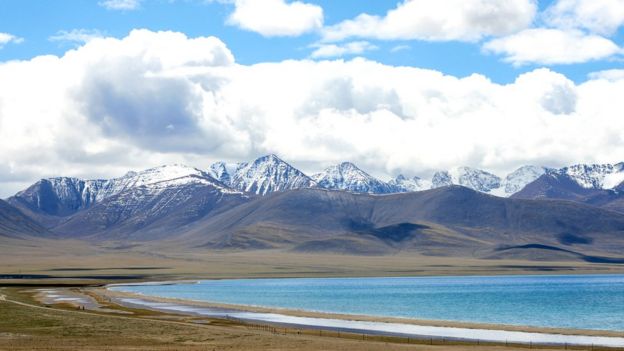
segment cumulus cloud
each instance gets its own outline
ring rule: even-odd
[[[105,37],[105,33],[95,29],[74,29],[69,31],[65,30],[58,31],[55,35],[49,37],[49,41],[64,42],[69,42],[75,44],[83,44],[94,39]]]
[[[348,55],[357,55],[362,54],[368,51],[377,50],[378,47],[366,41],[356,41],[338,45],[336,44],[317,44],[312,46],[316,48],[311,55],[312,58],[323,58],[340,57]]]
[[[131,10],[135,10],[139,8],[142,0],[106,0],[98,2],[98,4],[103,7],[110,10],[120,10],[124,11]]]
[[[123,40],[108,39],[96,42],[84,49],[90,59],[83,68],[88,72],[72,93],[83,115],[102,130],[104,134],[128,140],[145,148],[162,151],[204,152],[213,150],[226,141],[221,140],[218,127],[202,129],[200,124],[206,121],[204,117],[213,117],[205,108],[210,101],[204,101],[204,94],[210,94],[213,88],[202,87],[199,83],[173,73],[180,68],[203,68],[226,67],[233,64],[232,54],[222,42],[214,37],[190,39],[181,34],[168,32],[156,33],[143,30],[133,32]]]
[[[624,2],[620,0],[558,0],[547,9],[544,15],[546,21],[549,25],[561,28],[581,28],[603,35],[609,35],[614,33],[620,27],[624,24]]]
[[[241,161],[272,152],[311,172],[338,161],[351,160],[376,176],[386,177],[401,172],[424,175],[432,170],[467,165],[502,173],[527,163],[559,166],[580,162],[614,162],[624,159],[624,120],[620,117],[624,106],[624,80],[614,75],[608,80],[597,76],[579,84],[546,68],[525,73],[509,84],[496,84],[480,74],[459,78],[432,70],[385,65],[361,58],[329,61],[298,60],[250,65],[238,64],[224,43],[213,37],[190,38],[179,33],[138,30],[121,39],[96,38],[60,57],[50,55],[0,64],[0,187],[5,197],[41,177],[63,175],[90,177],[120,176],[130,169],[141,169],[165,163],[180,162],[204,168],[218,159]]]
[[[323,9],[319,6],[299,1],[289,2],[285,0],[233,0],[235,9],[226,22],[231,25],[237,26],[245,30],[256,32],[266,37],[283,36],[298,36],[313,31],[317,30],[323,26]]]
[[[505,61],[518,65],[523,65],[531,63],[550,65],[555,64],[566,64],[581,63],[594,60],[605,59],[617,54],[622,53],[622,49],[612,41],[603,37],[584,33],[578,30],[566,30],[537,28],[522,31],[506,37],[494,39],[484,44],[483,48],[487,52],[503,55]]]
[[[406,0],[382,17],[374,15],[362,14],[356,17],[325,28],[323,32],[324,39],[328,41],[338,41],[353,37],[368,38],[387,40],[411,40],[446,41],[450,40],[467,41],[476,41],[484,37],[506,35],[528,27],[534,19],[537,9],[536,1],[532,0],[451,0],[434,2],[426,0]]]
[[[23,42],[23,38],[20,38],[14,35],[8,33],[4,33],[0,32],[0,49],[5,45],[9,43],[19,43]]]

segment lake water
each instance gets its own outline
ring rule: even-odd
[[[110,289],[140,293],[145,295],[233,304],[283,308],[336,313],[453,321],[546,327],[624,331],[624,275],[577,275],[573,276],[514,276],[466,277],[360,278],[278,279],[248,279],[201,281],[196,284],[119,286]]]

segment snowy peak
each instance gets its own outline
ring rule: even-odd
[[[394,187],[401,192],[409,192],[420,191],[430,189],[432,185],[430,181],[428,181],[416,176],[411,178],[407,178],[401,174],[394,179],[388,182],[388,184]]]
[[[522,190],[525,186],[534,181],[547,172],[552,170],[544,167],[528,165],[519,168],[508,175],[506,177],[502,182],[501,185],[504,195],[509,196]]]
[[[312,176],[312,178],[320,186],[327,189],[343,190],[352,192],[376,194],[384,194],[396,192],[398,191],[391,185],[375,178],[360,169],[352,163],[348,162],[344,162],[337,165],[331,166],[323,171]]]
[[[461,167],[450,170],[451,175],[454,180],[454,183],[482,192],[489,192],[500,187],[501,182],[501,178],[491,173],[481,170],[469,167]]]
[[[285,162],[273,154],[261,157],[250,163],[240,163],[231,179],[231,186],[242,191],[263,195],[273,192],[312,187],[316,185],[313,180],[302,172]]]
[[[624,163],[619,163],[617,164],[595,164],[591,165],[581,164],[563,168],[555,171],[553,171],[560,175],[565,175],[569,177],[582,187],[588,189],[612,189],[616,187],[624,181]]]

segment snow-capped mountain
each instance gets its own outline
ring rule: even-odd
[[[566,167],[553,171],[559,174],[567,175],[582,187],[588,189],[612,189],[616,187],[624,181],[624,161],[623,163],[613,164],[594,164],[590,165],[582,164]]]
[[[478,191],[487,193],[500,187],[501,179],[497,176],[488,172],[468,167],[457,167],[445,172],[437,172],[432,179],[432,187],[435,188],[451,185],[461,185],[472,189]]]
[[[508,175],[503,179],[491,173],[481,170],[469,167],[460,167],[454,168],[448,171],[440,171],[433,174],[430,189],[453,185],[460,185],[482,192],[497,196],[507,197],[517,192],[546,172],[548,169],[544,167],[530,166],[523,166]]]
[[[366,173],[350,162],[345,162],[329,167],[322,172],[312,176],[312,179],[320,186],[327,189],[342,190],[359,193],[384,194],[399,192],[394,186],[379,180]]]
[[[407,192],[420,191],[424,190],[431,189],[432,185],[431,181],[426,180],[416,176],[408,178],[401,174],[394,179],[391,180],[387,183],[402,192]]]
[[[181,165],[166,165],[139,172],[129,172],[122,177],[106,180],[85,180],[77,178],[63,177],[43,179],[9,199],[10,203],[23,206],[33,211],[55,216],[66,216],[81,210],[89,208],[103,200],[119,194],[130,189],[142,187],[149,189],[151,195],[161,192],[164,188],[189,184],[203,184],[213,186],[221,191],[228,192],[232,191],[206,173],[198,169]]]
[[[36,212],[40,211],[46,214],[57,216],[64,216],[89,207],[94,203],[101,199],[103,193],[110,191],[111,185],[107,180],[84,180],[76,178],[66,177],[58,177],[56,178],[42,179],[26,189],[17,193],[16,195],[8,199],[8,202],[14,205],[21,205]]]
[[[191,174],[176,178],[163,180],[139,186],[130,187],[119,193],[104,199],[96,205],[82,211],[78,212],[54,227],[54,231],[77,237],[105,233],[108,238],[113,237],[132,238],[137,240],[152,239],[165,235],[170,235],[178,230],[203,218],[209,214],[225,210],[247,201],[248,197],[243,193],[225,186],[213,178]],[[134,234],[141,231],[140,235]]]
[[[317,184],[309,177],[302,172],[285,162],[273,154],[261,157],[250,163],[241,163],[231,177],[230,187],[243,191],[261,195],[265,195],[268,193],[296,189],[313,187]]]
[[[459,185],[492,195],[506,197],[516,194],[546,174],[561,179],[569,179],[570,184],[577,184],[583,189],[607,190],[624,188],[624,163],[612,164],[576,165],[559,169],[553,169],[537,166],[523,166],[509,174],[503,179],[491,173],[471,167],[459,167],[437,172],[429,179],[399,175],[388,182],[381,181],[349,162],[340,163],[310,177],[274,155],[266,155],[252,162],[239,164],[220,162],[214,163],[206,173],[199,169],[177,164],[161,166],[138,172],[130,172],[119,178],[89,180],[67,177],[43,179],[7,200],[10,204],[26,211],[52,219],[69,216],[132,189],[143,189],[131,192],[140,197],[153,197],[170,190],[188,186],[212,187],[218,192],[239,194],[246,192],[263,195],[273,192],[320,186],[324,188],[358,193],[383,194],[420,191],[453,185]],[[130,203],[140,203],[141,198],[132,200],[124,199]],[[183,201],[181,196],[176,196],[177,201]]]
[[[506,176],[504,180],[502,181],[500,189],[501,196],[509,196],[520,191],[528,184],[534,181],[547,172],[552,170],[545,167],[534,166],[528,165],[519,168]]]

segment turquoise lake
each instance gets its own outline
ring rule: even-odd
[[[624,275],[572,275],[568,276],[528,276],[360,278],[247,279],[201,281],[195,284],[117,286],[110,289],[139,293],[150,296],[178,298],[232,304],[284,308],[337,313],[410,318],[547,327],[624,331]]]

